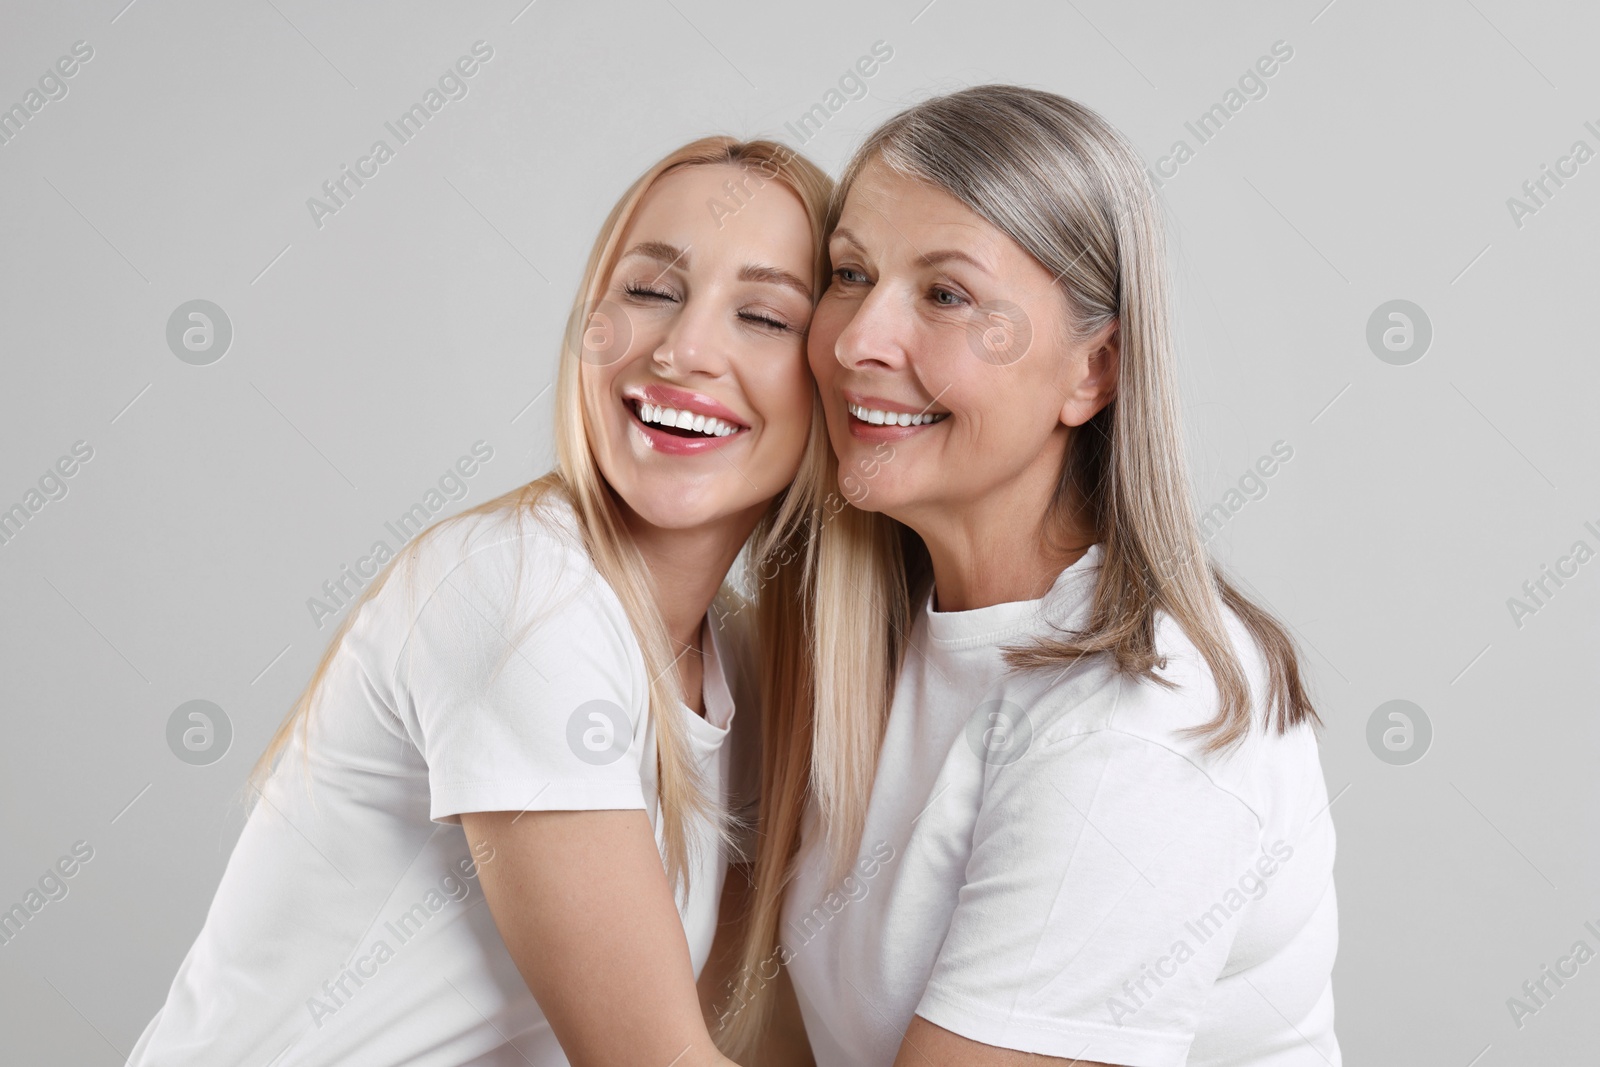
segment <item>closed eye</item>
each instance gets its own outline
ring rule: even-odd
[[[776,331],[785,332],[789,331],[793,328],[787,323],[771,317],[751,312],[744,312],[739,315],[741,320],[762,326]]]
[[[675,300],[677,295],[669,290],[656,289],[635,284],[624,285],[624,291],[630,296],[641,299],[652,300]]]

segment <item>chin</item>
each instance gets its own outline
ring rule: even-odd
[[[871,456],[871,446],[855,439],[845,431],[836,436],[830,431],[829,440],[838,462],[839,468],[842,472],[853,467],[858,458]]]
[[[888,464],[880,463],[874,468],[871,464],[845,466],[845,457],[841,457],[837,491],[856,508],[862,511],[891,514],[916,505],[924,495],[921,487],[907,483],[903,478],[896,480]],[[865,458],[872,459],[870,450]]]
[[[641,520],[656,528],[679,530],[690,529],[720,520],[740,509],[731,502],[721,499],[720,494],[695,493],[693,486],[653,486],[650,491],[625,498],[628,505]]]

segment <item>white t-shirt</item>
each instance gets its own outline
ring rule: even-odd
[[[413,582],[400,562],[384,588],[361,609],[333,662],[312,708],[308,746],[297,743],[269,780],[235,847],[201,932],[178,970],[164,1006],[143,1031],[128,1064],[173,1067],[350,1065],[430,1067],[564,1065],[567,1061],[499,935],[476,875],[494,857],[470,854],[458,815],[478,811],[645,809],[658,830],[654,733],[643,657],[622,607],[581,546],[570,504],[555,499],[544,517],[471,516],[421,543]],[[733,743],[725,744],[744,677],[733,632],[705,626],[704,718],[679,707],[711,795],[726,801]],[[709,953],[726,860],[709,828],[702,826],[689,896],[680,906],[696,974]]]
[[[818,1067],[889,1067],[914,1016],[989,1046],[1132,1067],[1338,1067],[1330,977],[1337,944],[1333,828],[1314,736],[1308,727],[1280,736],[1257,728],[1232,756],[1214,757],[1178,731],[1212,718],[1218,697],[1203,660],[1169,616],[1159,615],[1155,640],[1174,690],[1117,676],[1100,656],[1067,670],[1007,673],[1000,648],[1086,621],[1103,551],[1098,544],[1059,577],[1045,598],[949,613],[931,612],[931,595],[916,620],[890,713],[858,862],[841,884],[828,887],[812,809],[780,932]],[[1259,706],[1265,695],[1261,657],[1237,617],[1226,618]]]

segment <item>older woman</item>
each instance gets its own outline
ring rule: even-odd
[[[1160,219],[1138,153],[1097,114],[1060,96],[1009,86],[983,86],[925,101],[872,133],[840,179],[830,243],[832,282],[814,314],[808,348],[839,470],[854,505],[818,525],[812,624],[818,639],[813,722],[793,725],[816,736],[808,774],[787,774],[771,752],[741,1010],[731,1026],[757,1026],[783,987],[767,959],[786,965],[820,1067],[979,1064],[1282,1067],[1339,1064],[1330,979],[1337,942],[1333,831],[1308,701],[1288,634],[1208,562],[1190,502],[1178,416]]]

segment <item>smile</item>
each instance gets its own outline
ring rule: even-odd
[[[853,403],[847,403],[847,408],[851,416],[855,419],[871,425],[895,425],[904,427],[924,425],[938,422],[948,417],[948,412],[942,413],[916,414],[871,408]]]
[[[632,403],[635,416],[643,423],[654,426],[678,436],[689,437],[725,437],[737,433],[743,428],[720,419],[684,409],[678,409],[637,401]]]
[[[631,425],[646,446],[655,452],[674,456],[691,456],[728,447],[747,436],[750,428],[720,417],[654,402],[635,396],[624,398],[624,405],[629,411]]]

